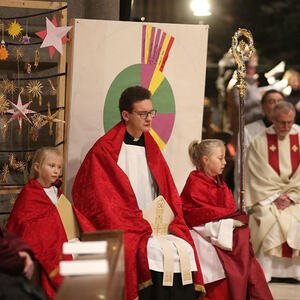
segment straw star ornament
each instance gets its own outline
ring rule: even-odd
[[[14,50],[14,54],[17,60],[19,60],[23,57],[24,53],[22,47],[15,47]]]
[[[48,111],[47,116],[43,115],[41,116],[44,118],[45,122],[45,124],[49,123],[49,135],[52,135],[53,133],[53,123],[56,122],[60,122],[65,123],[65,121],[57,119],[56,116],[58,115],[59,111],[58,109],[54,114],[51,114],[50,104],[49,102],[47,103]]]
[[[13,81],[9,81],[8,91],[11,95],[12,94],[17,90],[17,84]]]
[[[42,90],[43,86],[41,82],[37,80],[34,80],[29,82],[26,88],[28,93],[33,97],[39,99],[39,104],[41,107],[42,103]]]
[[[4,184],[8,183],[9,169],[8,165],[6,163],[3,167],[3,168],[0,174],[0,184]]]
[[[8,79],[4,79],[1,84],[1,87],[4,93],[7,93],[9,91],[10,87],[10,81]]]
[[[8,118],[5,116],[2,117],[2,122],[0,124],[0,129],[3,140],[4,139],[6,138],[7,128],[8,130],[8,123],[7,125]]]
[[[12,114],[11,118],[9,119],[8,123],[14,120],[15,119],[17,119],[19,124],[19,127],[22,128],[22,121],[23,119],[27,121],[31,124],[31,122],[27,116],[26,114],[36,113],[33,111],[26,108],[31,104],[32,101],[29,102],[23,105],[22,102],[20,94],[19,95],[17,104],[13,103],[14,102],[9,101],[13,108],[6,111],[8,113]]]
[[[6,99],[4,95],[5,94],[0,94],[0,115],[3,116],[6,111],[9,107],[9,103]]]

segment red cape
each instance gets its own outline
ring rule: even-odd
[[[138,298],[138,290],[150,284],[151,277],[147,257],[147,243],[152,231],[150,225],[142,216],[142,212],[138,207],[136,198],[127,175],[122,170],[117,163],[125,132],[125,125],[120,122],[96,142],[85,158],[79,170],[75,180],[72,193],[74,204],[78,209],[82,213],[94,224],[97,229],[113,230],[114,229],[123,230],[124,234],[125,262],[125,291],[127,300],[132,300]],[[189,231],[184,221],[181,201],[167,164],[156,143],[148,132],[144,132],[145,146],[148,164],[152,174],[155,179],[161,194],[166,200],[176,216],[169,227],[171,232],[189,242],[195,248]],[[198,288],[204,291],[201,270],[194,275],[194,283],[198,284]],[[197,261],[198,270],[200,270],[199,262]]]
[[[232,218],[241,220],[247,224],[247,216],[240,212],[235,212],[236,206],[232,193],[224,182],[219,177],[213,178],[206,176],[202,171],[192,171],[189,176],[181,194],[183,205],[183,211],[186,222],[191,227],[202,225],[208,222],[215,221],[225,218]],[[224,268],[228,284],[230,296],[230,300],[241,300],[246,299],[248,293],[252,299],[268,300],[273,299],[267,284],[262,270],[255,258],[250,241],[250,230],[247,225],[234,229],[233,240],[233,247],[232,251],[225,251],[215,246],[216,250]]]
[[[62,244],[68,240],[61,220],[58,211],[45,192],[43,188],[37,180],[32,179],[24,186],[15,203],[8,221],[7,229],[21,238],[29,245],[41,267],[41,284],[46,293],[47,297],[50,299],[54,298],[56,290],[62,282],[63,277],[59,275],[58,270],[59,262],[62,257]],[[91,223],[73,207],[75,213],[77,217],[79,224],[83,231],[91,231],[96,230]],[[72,259],[71,256],[64,256],[64,259]],[[59,197],[62,192],[59,189]]]
[[[187,180],[181,195],[184,201],[183,203],[184,215],[186,221],[189,227],[197,226],[212,221],[217,220],[235,212],[236,206],[233,196],[226,184],[217,177],[218,186],[212,178],[210,178],[200,171],[192,171]]]

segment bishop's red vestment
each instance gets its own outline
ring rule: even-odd
[[[125,292],[127,300],[138,299],[138,290],[147,287],[151,282],[151,275],[149,269],[147,257],[147,243],[152,231],[150,224],[142,216],[142,212],[138,207],[137,201],[129,180],[127,176],[117,164],[118,158],[125,133],[125,125],[120,122],[96,142],[86,156],[79,170],[74,183],[72,194],[74,204],[93,224],[98,229],[117,230],[124,230],[125,262]],[[183,218],[181,201],[167,164],[156,143],[149,133],[145,131],[144,135],[147,160],[151,173],[157,183],[160,193],[168,203],[175,216],[169,227],[171,233],[185,240],[194,246],[190,233]],[[202,275],[200,269],[199,262],[197,261],[198,272],[194,273],[194,282],[198,290],[204,292]]]
[[[232,193],[227,186],[218,176],[214,178],[209,177],[202,172],[197,170],[190,173],[181,195],[183,203],[183,211],[185,219],[189,227],[195,227],[213,221],[217,221],[224,218],[232,218],[247,223],[247,216],[236,211],[236,205]],[[273,299],[268,287],[261,268],[254,257],[252,247],[249,240],[250,236],[250,231],[247,225],[242,227],[235,228],[233,234],[233,244],[232,251],[227,251],[215,246],[216,250],[224,269],[228,283],[229,292],[231,300],[239,300],[246,299],[247,293],[251,296],[251,299],[262,299],[266,300]]]
[[[56,291],[62,282],[63,277],[59,275],[58,269],[59,263],[62,257],[62,247],[63,243],[68,241],[58,210],[47,195],[39,182],[32,178],[23,188],[15,203],[8,222],[7,229],[21,238],[29,245],[41,267],[41,284],[48,298],[50,299],[54,298]],[[83,231],[94,231],[95,229],[85,217],[73,207],[75,213],[79,224]],[[71,256],[64,256],[64,260],[72,259]],[[62,191],[58,190],[60,197]]]

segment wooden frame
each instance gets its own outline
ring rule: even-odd
[[[67,5],[67,2],[63,2],[43,1],[27,1],[19,0],[1,0],[0,5],[0,7],[4,7],[23,8],[42,9],[53,10],[58,9],[62,7]]]
[[[68,155],[67,157],[68,149],[68,144],[67,139],[69,128],[69,118],[70,113],[68,107],[69,109],[70,97],[71,81],[70,81],[72,70],[72,58],[71,60],[73,49],[73,41],[74,29],[75,19],[71,19],[70,22],[70,26],[72,26],[72,28],[69,32],[69,38],[70,40],[68,50],[68,57],[67,74],[68,74],[66,90],[65,111],[64,109],[65,115],[65,139],[64,150],[64,154],[63,158],[64,162],[63,174],[63,178],[66,178],[66,164],[68,160]],[[66,193],[66,187],[63,183],[63,192]]]
[[[1,0],[0,7],[17,8],[43,9],[50,10],[55,10],[67,6],[67,2],[40,1],[34,1],[12,0]],[[65,76],[59,76],[57,79],[57,107],[65,107],[65,83],[66,81]],[[66,42],[63,45],[63,52],[65,55],[60,55],[58,59],[58,67],[57,69],[58,73],[63,73],[66,71]],[[63,123],[59,122],[56,127],[56,144],[64,141],[65,131],[65,127]],[[18,193],[22,190],[22,186],[14,185],[16,186],[1,186],[0,194],[5,194]],[[67,9],[59,11],[60,17],[58,22],[58,26],[67,26]],[[58,117],[60,119],[65,119],[65,110],[60,110]],[[65,150],[63,144],[59,146],[59,148],[63,154]]]

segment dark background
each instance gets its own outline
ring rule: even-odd
[[[218,69],[218,63],[224,54],[231,46],[231,39],[238,28],[245,28],[251,31],[259,58],[259,64],[257,70],[260,74],[268,71],[282,60],[286,62],[286,69],[295,69],[300,71],[299,51],[300,47],[300,0],[209,0],[212,16],[204,17],[195,17],[190,7],[192,0],[68,0],[68,20],[75,18],[138,21],[143,17],[145,22],[175,23],[184,24],[209,24],[209,33],[207,59],[206,88],[206,95],[215,102],[217,101],[215,82],[217,77]],[[37,13],[35,10],[27,9],[0,8],[0,17]],[[42,30],[45,26],[44,17],[31,20],[28,27],[29,34]],[[15,69],[14,65],[8,67],[9,61],[1,63],[0,71],[8,72]],[[44,64],[48,63],[51,68],[52,61],[44,60]]]
[[[209,0],[212,16],[204,17],[195,17],[190,7],[191,0],[187,1],[183,0],[140,0],[136,1],[128,0],[120,0],[120,19],[137,21],[143,16],[146,22],[176,23],[195,24],[208,24],[210,28],[209,32],[206,81],[206,89],[205,93],[216,105],[217,91],[215,86],[218,70],[218,62],[228,50],[231,46],[231,39],[235,32],[239,28],[245,28],[251,31],[254,39],[254,43],[259,59],[257,71],[261,74],[268,71],[281,61],[285,61],[286,65],[286,69],[293,69],[300,70],[300,63],[299,59],[300,47],[300,0]]]

